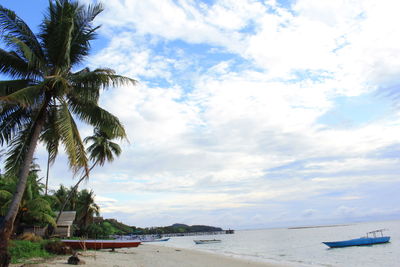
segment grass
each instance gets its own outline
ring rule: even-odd
[[[26,260],[34,258],[49,258],[55,256],[54,254],[51,254],[44,249],[44,246],[47,241],[34,242],[23,240],[12,240],[10,244],[9,251],[11,255],[11,263],[17,263],[26,262]]]

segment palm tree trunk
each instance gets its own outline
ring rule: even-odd
[[[50,151],[48,154],[47,168],[46,175],[45,193],[46,197],[47,196],[48,190],[48,180],[49,176],[50,160]]]
[[[18,175],[18,182],[16,190],[14,194],[13,199],[6,215],[0,229],[0,267],[6,267],[10,264],[11,257],[8,251],[8,243],[13,231],[13,225],[18,212],[21,201],[26,187],[30,164],[31,164],[36,147],[39,140],[40,133],[44,124],[45,118],[45,109],[43,108],[40,112],[36,121],[33,126],[33,131],[29,145],[28,149],[25,153],[24,159]]]
[[[88,177],[90,172],[96,165],[96,163],[94,163],[90,169],[86,172],[85,173],[79,180],[71,190],[68,194],[66,199],[64,201],[61,207],[58,215],[56,219],[56,223],[58,223],[59,218],[60,220],[61,215],[63,212],[67,204],[76,190],[77,190],[79,185],[84,179]]]

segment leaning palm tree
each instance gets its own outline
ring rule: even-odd
[[[38,142],[42,141],[48,146],[52,146],[50,158],[54,161],[59,143],[63,144],[71,168],[75,173],[81,170],[88,171],[88,160],[74,117],[90,125],[100,128],[114,138],[126,138],[125,130],[117,118],[97,105],[101,90],[113,86],[136,83],[133,79],[118,75],[112,70],[103,68],[92,70],[86,68],[75,72],[76,67],[82,64],[90,49],[90,41],[94,39],[96,30],[92,23],[94,19],[103,9],[100,4],[86,6],[67,0],[50,0],[48,10],[40,26],[40,33],[35,35],[24,21],[12,11],[0,5],[0,36],[5,49],[0,49],[0,73],[13,79],[0,82],[0,145],[7,144],[9,148],[5,165],[6,172],[17,174],[18,184],[12,201],[0,229],[0,266],[8,266],[10,259],[7,249],[9,239],[12,233],[12,228],[26,185],[30,165]]]
[[[67,204],[70,200],[73,195],[76,194],[78,188],[81,182],[89,177],[90,171],[97,165],[103,166],[106,161],[111,162],[114,160],[114,155],[118,156],[121,154],[121,150],[120,146],[116,143],[111,141],[110,137],[107,133],[97,128],[94,131],[94,135],[85,138],[83,142],[87,143],[91,142],[92,143],[87,149],[88,154],[89,152],[89,157],[93,164],[90,168],[89,171],[84,173],[84,174],[70,191],[67,197],[61,207],[59,213],[57,217],[56,221],[57,223]]]

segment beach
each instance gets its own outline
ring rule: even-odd
[[[90,251],[82,252],[78,257],[86,262],[84,266],[111,267],[176,267],[219,267],[223,266],[236,267],[285,267],[286,265],[258,262],[221,255],[205,252],[186,249],[181,249],[150,244],[145,244],[135,248],[123,249],[119,249],[114,252],[108,250],[96,251]],[[68,256],[60,256],[34,266],[40,267],[54,266],[67,267]],[[12,266],[22,266],[20,264]]]

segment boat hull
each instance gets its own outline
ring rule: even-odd
[[[353,246],[362,246],[378,244],[390,242],[390,237],[386,236],[383,237],[369,238],[361,238],[343,241],[329,242],[323,242],[323,243],[331,248],[335,248]]]
[[[195,240],[193,241],[197,244],[204,244],[217,243],[221,243],[221,240]]]
[[[167,238],[163,239],[159,239],[147,240],[141,240],[141,242],[165,242],[169,240],[171,238]]]
[[[142,243],[140,242],[136,241],[132,241],[110,240],[62,240],[62,242],[73,249],[96,249],[94,250],[103,249],[128,248],[133,247],[137,247]]]

